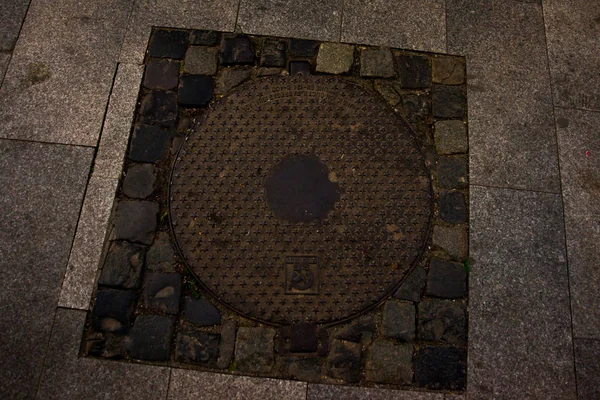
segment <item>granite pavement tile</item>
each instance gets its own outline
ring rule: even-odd
[[[550,69],[552,78],[555,105],[561,107],[600,110],[600,81],[598,73],[600,69],[600,55],[598,51],[598,43],[600,39],[600,2],[581,0],[544,0],[543,4]]]
[[[93,155],[93,149],[80,147],[25,142],[10,140],[0,140],[0,186],[4,189],[0,201],[3,217],[0,221],[0,293],[2,337],[0,341],[0,398],[6,399],[23,398],[32,398],[41,370],[44,349],[48,342],[54,313],[81,207]]]
[[[345,0],[344,7],[341,40],[342,42],[389,46],[398,48],[446,53],[446,8],[445,1],[441,0],[424,1],[412,0],[389,1],[385,0]]]
[[[72,248],[58,303],[60,307],[64,307],[84,310],[88,310],[95,284],[114,201],[115,194],[118,184],[118,179],[105,178],[99,177],[94,173],[89,181]]]
[[[198,29],[228,31],[234,31],[238,5],[238,0],[208,0],[200,2],[191,0],[178,1],[175,7],[173,2],[157,0],[140,0],[135,2],[128,28],[119,58],[120,62],[141,64],[143,62],[152,26],[169,27],[184,29]]]
[[[278,399],[301,400],[306,400],[306,383],[293,381],[230,375],[203,372],[191,370],[173,369],[171,377],[168,398],[180,400],[193,399],[213,400],[227,399],[238,400],[255,399],[274,400]]]
[[[89,18],[86,13],[79,13],[79,1],[61,0],[56,2],[35,2],[31,5],[0,92],[0,137],[7,138],[93,146],[97,143],[116,67],[116,61],[125,31],[126,10],[117,9],[109,18]]]
[[[241,0],[238,20],[238,24],[243,33],[289,37],[326,41],[339,41],[343,1],[339,0],[320,1],[316,0]]]
[[[600,125],[600,113],[580,110],[571,110],[556,108],[556,128],[558,139],[558,145],[561,168],[561,174],[563,194],[565,205],[565,212],[569,215],[600,215],[600,136],[597,129]]]
[[[471,186],[471,209],[470,248],[471,270],[469,280],[469,382],[468,387],[469,397],[474,399],[503,398],[548,398],[575,399],[575,389],[567,265],[561,197],[555,194]]]
[[[3,21],[0,25],[0,51],[12,50],[16,42],[24,19],[31,0],[4,0],[0,2],[0,21]]]
[[[600,399],[600,341],[589,339],[575,339],[575,366],[577,377],[578,399],[583,400]]]
[[[306,400],[336,400],[340,399],[349,400],[386,400],[390,399],[401,400],[444,400],[444,393],[439,393],[404,390],[394,390],[378,388],[369,388],[353,387],[337,385],[313,384],[309,384]]]
[[[121,176],[126,152],[128,144],[141,81],[144,70],[144,66],[133,64],[119,64],[109,101],[97,153],[94,164],[94,173],[98,176],[117,179]]]
[[[467,60],[469,121],[470,177],[471,184],[532,190],[559,193],[560,184],[549,72],[548,68],[542,10],[540,2],[510,2],[510,6],[499,0],[483,2],[472,0],[448,0],[447,26],[448,30],[448,52],[465,55]]]
[[[600,181],[600,137],[597,130],[600,125],[600,113],[587,111],[556,108],[556,126],[558,138],[562,182],[569,267],[574,336],[600,339],[600,264]]]
[[[83,311],[57,308],[53,331],[50,341],[44,369],[38,392],[37,398],[44,399],[164,399],[168,388],[169,368],[156,366],[121,362],[114,362],[88,358],[79,358],[78,354],[86,315]]]

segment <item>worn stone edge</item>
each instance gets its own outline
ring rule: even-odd
[[[69,258],[67,269],[63,280],[58,305],[60,307],[84,310],[89,310],[91,298],[96,284],[97,274],[102,255],[104,244],[118,184],[118,179],[106,178],[93,174],[88,185],[73,244]]]
[[[100,176],[108,178],[120,178],[127,148],[144,69],[144,65],[130,64],[119,64],[115,78],[115,82],[111,93],[94,164],[94,173]]]

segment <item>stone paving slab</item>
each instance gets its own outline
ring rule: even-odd
[[[114,363],[78,357],[80,337],[85,321],[85,312],[58,308],[56,312],[53,331],[48,348],[44,371],[37,394],[38,399],[131,399],[135,398],[146,399],[162,399],[166,398],[170,372],[169,368],[138,365],[130,363]]]
[[[0,4],[0,20],[2,23],[0,26],[0,51],[5,51],[13,49],[20,31],[23,20],[25,17],[30,1],[31,0],[3,0]]]
[[[339,41],[343,2],[339,0],[322,1],[308,0],[284,0],[275,2],[270,0],[241,0],[238,19],[237,23],[243,33],[289,37],[327,41]]]
[[[260,378],[227,375],[180,369],[172,369],[168,399],[174,399],[181,400],[202,398],[208,400],[233,399],[238,400],[255,399],[274,400],[278,399],[301,400],[306,399],[306,383],[300,382]]]
[[[152,26],[215,30],[228,31],[234,30],[238,6],[238,0],[210,0],[199,2],[189,0],[177,2],[175,7],[172,2],[153,0],[141,0],[135,2],[128,28],[119,58],[120,62],[141,64],[143,62]]]
[[[118,185],[118,179],[103,178],[98,176],[94,173],[88,185],[71,252],[59,299],[59,306],[84,310],[88,309],[94,288],[99,264],[101,257],[110,217],[113,207],[114,195]]]
[[[66,0],[55,2],[34,2],[30,8],[0,93],[0,137],[8,138],[93,146],[97,144],[108,97],[116,68],[116,61],[125,30],[125,18],[128,11],[124,9],[115,11],[110,18],[92,18],[88,7],[79,7],[77,3]]]
[[[597,76],[600,68],[600,56],[598,52],[598,48],[600,21],[600,2],[581,0],[564,1],[558,0],[543,0],[548,52],[553,85],[555,106],[563,107],[600,110],[600,81]]]
[[[448,47],[449,52],[465,55],[467,59],[469,112],[470,176],[473,184],[534,190],[558,193],[560,189],[556,144],[548,67],[541,5],[537,2],[512,2],[508,8],[503,1],[480,2],[469,0],[449,0],[447,9]]]
[[[474,399],[501,398],[574,398],[575,392],[567,268],[560,195],[501,189],[486,188],[475,186],[471,188],[471,245],[469,357],[469,397]]]
[[[362,388],[346,386],[340,386],[317,384],[309,384],[307,393],[306,400],[335,400],[339,399],[350,400],[386,400],[390,399],[403,400],[444,400],[446,396],[442,393],[431,393],[415,391],[403,391],[373,388]]]
[[[131,125],[136,107],[143,71],[143,66],[126,64],[119,64],[109,101],[96,157],[94,163],[94,173],[100,177],[116,179],[120,178],[123,168],[123,164],[131,130]]]
[[[360,0],[348,0],[344,2],[341,42],[391,46],[406,49],[446,53],[446,32],[445,1],[437,0],[424,2],[416,0],[389,1],[385,0],[366,1]]]
[[[578,398],[582,400],[591,399],[596,399],[600,398],[600,372],[600,341],[587,339],[575,339],[575,366],[577,377],[577,384]]]
[[[0,303],[2,307],[0,322],[3,332],[0,344],[0,398],[32,398],[41,369],[42,357],[51,329],[54,311],[58,298],[58,290],[63,276],[75,230],[94,149],[16,141],[0,140],[0,185],[7,189],[0,198],[0,208],[4,211],[0,225],[0,272],[3,278],[0,283]]]
[[[600,249],[598,245],[600,240],[600,138],[597,133],[600,122],[600,113],[575,110],[557,109],[556,114],[562,181],[567,239],[567,250],[569,262],[571,300],[574,336],[579,337],[600,339],[600,268]]]

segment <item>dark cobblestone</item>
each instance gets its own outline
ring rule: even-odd
[[[372,315],[367,314],[354,319],[345,325],[336,328],[332,336],[333,338],[358,343],[367,344],[371,342],[376,330],[376,326]]]
[[[442,192],[440,195],[440,218],[445,222],[452,224],[456,224],[465,223],[467,220],[467,213],[464,195],[459,192]]]
[[[445,250],[450,257],[456,261],[463,261],[467,256],[468,239],[467,238],[467,231],[465,226],[452,226],[448,227],[444,226],[435,226],[433,233],[433,244]]]
[[[287,43],[282,40],[264,39],[260,59],[260,65],[266,67],[283,67],[286,65],[287,51]]]
[[[217,368],[222,369],[228,368],[232,360],[235,347],[236,333],[236,324],[235,320],[226,320],[221,324],[221,328],[218,359],[216,365]]]
[[[214,75],[217,73],[218,61],[218,49],[213,47],[191,46],[186,53],[184,64],[184,72],[188,74],[201,75]]]
[[[207,104],[212,100],[214,85],[214,81],[212,77],[201,75],[184,75],[180,77],[179,94],[179,102],[182,106],[189,107],[199,107]]]
[[[117,204],[115,231],[116,239],[120,239],[145,244],[151,244],[154,238],[157,224],[158,203],[143,201],[122,201]]]
[[[399,104],[401,99],[400,95],[398,93],[395,89],[393,84],[383,81],[375,81],[375,88],[382,96],[391,106],[395,106]]]
[[[466,351],[457,348],[449,347],[422,347],[417,352],[415,359],[415,380],[418,385],[430,389],[460,390],[465,388],[466,382]]]
[[[317,50],[319,46],[319,42],[314,41],[310,40],[296,39],[291,39],[289,44],[290,52],[290,56],[295,57],[312,58],[317,54]]]
[[[179,274],[149,273],[145,277],[145,281],[142,296],[144,306],[149,309],[173,315],[178,313],[180,301],[182,285],[182,276]]]
[[[395,293],[393,297],[398,299],[411,301],[414,302],[420,302],[422,294],[425,288],[426,281],[427,275],[426,271],[421,267],[417,266],[410,274]]]
[[[467,293],[467,275],[464,264],[433,259],[430,264],[430,268],[427,285],[427,294],[432,296],[452,299],[457,298],[465,297]]]
[[[189,40],[189,34],[187,31],[179,30],[156,30],[152,36],[148,49],[148,55],[151,57],[155,57],[177,59],[183,59]]]
[[[142,199],[146,198],[154,192],[154,185],[156,181],[156,177],[154,167],[152,164],[135,164],[128,168],[122,186],[123,192],[127,197]]]
[[[137,126],[132,137],[129,152],[129,157],[132,161],[143,162],[156,162],[162,159],[168,150],[171,139],[171,135],[157,127],[145,125]]]
[[[400,83],[402,88],[416,89],[419,88],[427,88],[431,86],[431,71],[428,58],[427,57],[412,55],[402,55],[397,57],[397,61],[399,72]]]
[[[457,85],[465,83],[465,65],[463,60],[456,57],[436,56],[432,58],[432,72],[433,82],[450,85]]]
[[[251,70],[247,69],[232,69],[229,68],[222,70],[221,75],[217,78],[217,82],[215,92],[218,95],[224,95],[228,93],[231,89],[247,80],[251,78]]]
[[[235,360],[239,369],[243,371],[256,372],[267,372],[271,370],[274,362],[274,337],[276,333],[275,329],[264,327],[239,327],[237,334],[235,353]]]
[[[419,339],[426,341],[440,341],[452,344],[465,344],[467,339],[466,328],[466,306],[463,302],[430,298],[425,300],[418,305],[419,317],[418,321],[419,329]]]
[[[438,185],[442,188],[453,189],[462,189],[468,187],[467,166],[467,161],[466,157],[456,157],[452,158],[448,157],[440,157],[438,161],[437,174]]]
[[[466,113],[466,90],[461,86],[433,85],[432,92],[433,114],[435,118],[463,118]]]
[[[170,239],[169,234],[165,232],[159,232],[154,244],[150,248],[146,255],[146,264],[149,271],[156,272],[173,272],[174,257],[175,255]]]
[[[179,74],[180,62],[166,59],[152,59],[146,66],[143,86],[149,89],[160,90],[168,90],[176,88],[178,84]]]
[[[161,91],[151,91],[144,96],[141,103],[139,113],[140,115],[139,122],[149,125],[154,125],[167,128],[174,127],[176,122],[178,109],[177,104],[177,93],[171,91],[167,92]]]
[[[454,120],[452,121],[439,121],[435,123],[434,136],[436,150],[441,154],[447,154],[466,153],[468,149],[467,128],[465,124],[461,121]]]
[[[391,51],[386,48],[368,48],[366,49],[362,49],[360,54],[360,75],[364,77],[373,77],[390,78],[395,76],[394,60]]]
[[[333,340],[330,349],[326,362],[326,371],[327,375],[334,378],[343,380],[350,383],[358,382],[360,380],[361,370],[361,345],[356,343],[338,340]]]
[[[176,341],[176,359],[180,362],[196,364],[212,367],[216,366],[219,348],[219,335],[215,334],[200,332],[179,332]]]
[[[305,61],[291,61],[289,64],[289,71],[290,75],[302,75],[307,76],[311,74],[311,68],[312,68],[310,63]]]
[[[246,64],[254,64],[255,60],[255,56],[253,46],[251,40],[247,37],[236,37],[238,38],[225,39],[221,51],[221,62],[223,65]]]
[[[197,326],[210,326],[220,324],[221,316],[217,308],[209,301],[205,299],[195,299],[190,297],[186,297],[184,303],[184,316],[186,320]]]
[[[152,315],[139,315],[136,319],[133,327],[129,335],[126,347],[129,354],[132,358],[151,361],[168,361],[170,357],[171,341],[173,334],[173,329],[174,321],[172,317],[168,317]]]
[[[137,245],[122,241],[113,241],[109,247],[98,283],[104,286],[109,286],[124,289],[134,289],[139,288],[142,269],[144,263],[145,251],[143,246]]]
[[[286,378],[291,379],[299,380],[307,382],[320,382],[322,374],[322,367],[319,358],[291,358],[284,360],[284,365],[283,372]]]
[[[372,382],[404,385],[408,385],[412,383],[413,377],[412,361],[413,353],[413,346],[410,344],[402,344],[398,345],[384,340],[377,340],[369,348],[367,352],[365,365],[366,379]]]
[[[407,94],[402,94],[402,104],[404,108],[405,108],[409,115],[413,114],[417,116],[423,116],[428,115],[431,111],[429,96],[426,94],[420,94],[411,93]]]
[[[118,333],[128,331],[135,306],[137,298],[136,292],[110,289],[100,289],[97,293],[92,315],[92,324],[94,328],[99,331]]]
[[[395,300],[388,300],[385,304],[383,313],[382,334],[387,337],[406,342],[414,340],[415,336],[416,318],[416,314],[415,307],[412,303]]]
[[[190,35],[190,44],[194,45],[211,46],[216,46],[220,39],[220,33],[213,31],[197,30],[193,30]]]

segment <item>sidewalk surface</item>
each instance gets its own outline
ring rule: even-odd
[[[272,399],[455,399],[600,399],[600,82],[600,2],[580,0],[486,0],[396,0],[207,0],[203,1],[109,0],[2,0],[0,6],[0,204],[4,216],[0,222],[0,361],[0,398]],[[471,187],[469,339],[468,383],[466,395],[353,388],[224,375],[139,364],[100,361],[77,357],[91,289],[63,279],[74,275],[98,256],[122,166],[110,156],[126,145],[131,115],[137,96],[144,53],[152,26],[232,31],[237,28],[245,33],[378,45],[467,56]],[[85,282],[83,275],[73,282]]]

